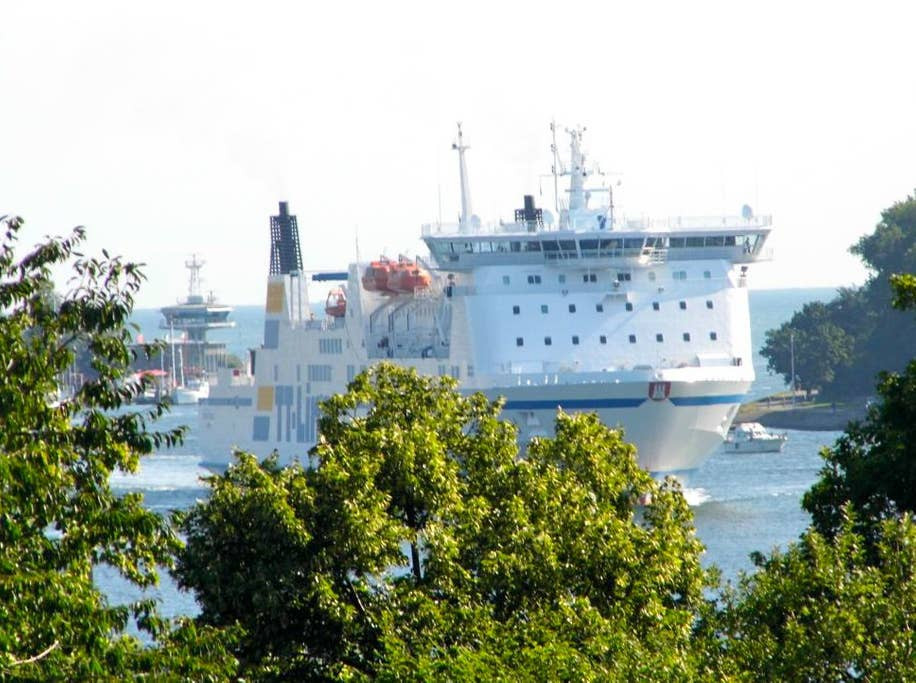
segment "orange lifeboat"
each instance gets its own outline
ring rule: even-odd
[[[410,260],[402,257],[397,264],[393,264],[392,268],[388,276],[388,289],[400,293],[411,293],[419,289],[423,289],[429,286],[431,279],[430,274],[424,269],[417,264]]]
[[[345,316],[346,312],[346,297],[344,292],[341,288],[337,288],[330,291],[327,298],[325,310],[328,315],[335,318],[339,318]]]
[[[372,263],[366,268],[362,277],[362,283],[363,287],[366,291],[385,292],[389,291],[389,275],[394,264],[384,257],[379,260],[370,262]]]

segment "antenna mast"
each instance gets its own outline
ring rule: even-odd
[[[459,231],[464,234],[469,230],[471,211],[471,202],[465,157],[465,151],[470,147],[463,144],[463,135],[460,122],[457,123],[458,133],[457,142],[453,143],[452,149],[458,151],[459,157],[460,186],[461,194],[461,214],[459,224]]]
[[[558,151],[556,141],[556,125],[555,120],[552,120],[550,126],[552,137],[551,151],[553,156],[552,174],[554,183],[555,209],[556,215],[559,216],[558,182]]]

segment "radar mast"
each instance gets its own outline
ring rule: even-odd
[[[461,193],[461,213],[459,221],[459,232],[464,233],[468,233],[470,229],[472,214],[470,190],[467,174],[467,170],[465,158],[465,150],[469,149],[469,146],[463,144],[463,135],[461,125],[461,121],[457,123],[458,132],[457,141],[452,144],[452,149],[457,151],[459,156],[460,189]]]

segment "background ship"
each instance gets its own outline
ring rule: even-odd
[[[236,323],[228,319],[234,308],[217,302],[212,292],[206,298],[202,295],[200,271],[205,263],[195,253],[184,263],[189,272],[188,296],[174,305],[161,308],[160,329],[167,330],[165,352],[147,360],[141,352],[132,366],[139,373],[150,375],[155,380],[141,400],[156,402],[161,398],[177,404],[194,404],[209,395],[209,377],[227,366],[228,356],[225,343],[208,341],[207,336],[208,331],[234,328]]]

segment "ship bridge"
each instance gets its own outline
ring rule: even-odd
[[[740,264],[770,259],[773,254],[763,246],[770,231],[771,217],[757,217],[676,218],[663,221],[628,222],[626,230],[601,231],[547,230],[535,232],[519,231],[517,224],[506,226],[509,230],[466,234],[443,232],[425,225],[423,238],[438,268],[445,270],[469,270],[477,267],[494,265],[581,264],[596,268],[603,263],[609,266],[647,266],[668,261],[721,259]]]

